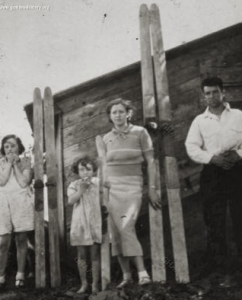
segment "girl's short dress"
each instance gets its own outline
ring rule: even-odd
[[[89,246],[95,243],[102,243],[102,231],[101,212],[99,196],[99,179],[96,177],[92,177],[90,186],[81,197],[79,201],[74,204],[73,208],[71,224],[70,238],[70,242],[72,246]],[[77,191],[77,187],[80,183],[82,179],[78,179],[70,184],[67,191],[68,198],[72,195]]]
[[[135,229],[135,225],[141,208],[143,189],[142,163],[144,160],[143,154],[148,151],[153,152],[153,146],[152,141],[146,129],[140,126],[135,126],[130,124],[126,131],[119,133],[114,127],[112,131],[105,135],[103,139],[106,149],[108,181],[110,186],[109,193],[109,197],[108,210],[110,218],[110,229],[112,245],[112,255],[115,256],[119,255],[128,256],[142,256],[143,252],[139,241],[138,241]]]
[[[24,232],[34,230],[34,199],[33,194],[29,186],[22,188],[17,181],[13,168],[8,181],[4,186],[0,186],[0,235],[9,234],[12,232]],[[19,163],[21,171],[26,169],[31,171],[31,164],[29,158],[22,158]],[[4,170],[7,163],[5,157],[0,159],[0,173]]]

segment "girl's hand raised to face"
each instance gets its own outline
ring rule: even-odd
[[[13,164],[16,158],[15,155],[16,157],[16,155],[10,152],[11,153],[6,154],[7,159],[10,164]]]
[[[88,179],[84,178],[86,179],[82,179],[80,183],[80,189],[83,191],[89,188],[90,184],[90,180],[87,178]]]

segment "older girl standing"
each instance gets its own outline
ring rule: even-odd
[[[140,286],[151,282],[150,278],[144,266],[143,253],[141,246],[137,238],[135,230],[135,225],[138,217],[142,202],[143,181],[141,165],[144,160],[147,162],[147,166],[149,182],[149,198],[151,203],[155,209],[161,208],[160,200],[156,192],[155,181],[155,168],[153,154],[153,147],[151,139],[145,128],[139,126],[135,126],[130,123],[132,108],[129,101],[121,99],[117,99],[110,102],[107,108],[107,113],[114,126],[111,132],[107,133],[103,139],[106,150],[107,172],[107,179],[110,185],[108,210],[110,215],[110,227],[112,238],[112,255],[117,257],[123,273],[123,280],[118,286],[120,289],[132,281],[130,269],[130,259],[134,262],[138,272]]]
[[[9,135],[4,137],[1,144],[1,153],[3,156],[0,160],[0,289],[5,285],[5,270],[7,262],[8,252],[11,240],[11,233],[15,231],[15,236],[17,251],[17,263],[18,269],[16,277],[16,287],[24,286],[25,281],[25,269],[27,253],[27,232],[34,229],[34,215],[33,200],[30,189],[31,175],[31,168],[30,161],[26,158],[20,158],[19,155],[23,153],[25,149],[20,139],[14,135]]]

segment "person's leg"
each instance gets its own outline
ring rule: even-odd
[[[15,234],[16,247],[17,253],[17,266],[16,285],[19,286],[24,285],[25,274],[25,270],[27,257],[27,233],[25,232],[18,232],[16,233]]]
[[[77,248],[78,258],[78,262],[77,260],[79,274],[81,281],[81,288],[76,292],[79,293],[83,293],[87,290],[88,286],[88,284],[86,276],[87,267],[86,260],[86,246],[78,246]]]
[[[235,238],[235,240],[237,247],[238,255],[242,260],[242,191],[238,191],[237,193],[233,193],[230,195],[229,204],[230,213],[232,221]]]
[[[123,280],[122,281],[117,287],[117,288],[121,288],[128,284],[128,283],[132,282],[132,278],[130,268],[130,257],[125,257],[122,255],[118,255],[118,261],[122,271],[123,276]]]
[[[0,285],[4,283],[5,281],[5,271],[7,263],[8,255],[9,248],[11,243],[11,234],[0,235]]]
[[[207,229],[207,247],[209,262],[211,269],[218,268],[218,269],[222,268],[223,271],[225,271],[226,265],[227,252],[226,237],[226,218],[227,198],[220,194],[215,194],[211,196],[204,199],[204,218]]]
[[[91,246],[91,251],[92,269],[92,275],[93,279],[92,286],[92,291],[93,293],[97,293],[99,289],[98,287],[100,275],[100,248],[99,244],[93,244],[95,245]]]
[[[147,284],[151,282],[150,277],[145,268],[144,263],[143,256],[135,256],[137,257],[133,257],[132,260],[136,267],[138,272],[139,280],[139,284],[144,285],[142,284]]]

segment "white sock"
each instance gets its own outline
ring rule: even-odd
[[[131,280],[131,273],[124,273],[123,275],[123,279],[126,280]]]
[[[4,283],[5,281],[5,275],[1,275],[3,276],[0,276],[0,283]]]
[[[144,271],[140,271],[139,270],[138,275],[139,278],[150,277],[147,272],[146,270],[142,270]]]
[[[16,280],[21,280],[25,279],[25,275],[24,272],[17,272],[16,276]]]

